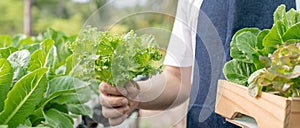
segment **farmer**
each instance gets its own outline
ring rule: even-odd
[[[105,83],[101,83],[99,89],[101,93],[99,97],[100,103],[103,107],[102,108],[103,115],[108,118],[111,125],[117,125],[121,123],[126,119],[128,115],[136,109],[163,110],[180,104],[189,98],[189,106],[187,118],[187,127],[194,128],[205,128],[236,127],[214,112],[214,107],[217,101],[215,100],[216,94],[217,80],[224,78],[222,74],[222,69],[225,62],[231,59],[229,55],[230,42],[234,33],[238,30],[246,27],[271,28],[273,23],[273,13],[279,4],[285,4],[288,9],[295,8],[295,0],[202,0],[179,0],[176,17],[172,34],[164,63],[165,67],[162,73],[146,81],[136,83],[132,82],[128,83],[124,88],[117,88]]]

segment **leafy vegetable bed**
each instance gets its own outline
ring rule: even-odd
[[[88,83],[72,76],[70,73],[73,69],[72,62],[69,62],[72,56],[72,52],[66,47],[66,41],[73,41],[76,37],[67,37],[61,32],[50,29],[43,35],[36,37],[27,37],[23,35],[17,35],[13,37],[7,36],[0,36],[0,96],[0,125],[11,127],[33,127],[37,126],[56,127],[73,127],[73,117],[80,115],[91,115],[92,113],[88,106],[82,104],[89,100],[88,96],[83,94],[89,91]]]

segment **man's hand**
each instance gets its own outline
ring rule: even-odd
[[[104,82],[101,83],[99,87],[100,94],[99,99],[100,103],[102,106],[102,112],[103,116],[109,119],[109,122],[112,126],[121,124],[136,108],[137,110],[138,102],[136,101],[139,90],[138,84],[132,81],[126,84],[125,87],[114,87],[111,85]]]

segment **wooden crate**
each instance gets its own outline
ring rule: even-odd
[[[223,80],[219,80],[218,85],[217,97],[216,101],[215,112],[221,115],[231,122],[234,123],[233,119],[239,114],[244,114],[254,118],[257,123],[259,128],[300,128],[300,98],[287,98],[263,92],[261,96],[257,98],[252,97],[248,95],[247,87],[239,85]]]

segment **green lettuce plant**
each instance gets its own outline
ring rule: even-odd
[[[223,70],[225,76],[227,80],[243,85],[248,86],[249,94],[254,97],[259,95],[263,91],[270,92],[274,92],[279,95],[287,97],[293,96],[298,98],[300,89],[299,82],[299,74],[300,70],[298,61],[299,57],[299,44],[296,42],[300,42],[300,13],[293,9],[290,9],[287,13],[284,5],[280,5],[274,13],[274,23],[271,29],[260,30],[257,28],[245,28],[236,32],[232,39],[230,53],[232,60],[226,63]]]
[[[68,73],[75,68],[74,63],[68,59],[72,54],[71,50],[67,49],[67,41],[74,41],[74,37],[67,37],[62,33],[49,28],[48,32],[38,37],[29,37],[22,35],[17,35],[13,37],[7,36],[0,36],[0,102],[0,126],[12,128],[19,127],[73,127],[73,117],[77,117],[79,115],[86,115],[91,116],[92,112],[89,107],[84,104],[90,98],[85,94],[90,92],[90,88],[88,83]]]
[[[143,35],[139,36],[132,31],[128,32],[127,34],[119,35],[99,31],[95,28],[88,28],[83,31],[79,36],[76,41],[72,43],[71,47],[72,47],[74,53],[80,58],[85,59],[84,66],[89,68],[85,68],[87,76],[94,73],[94,77],[95,76],[99,82],[102,81],[112,84],[114,86],[123,86],[127,82],[132,80],[139,75],[147,76],[150,77],[162,71],[162,65],[155,63],[162,59],[162,55],[159,48],[158,44],[152,35]]]

